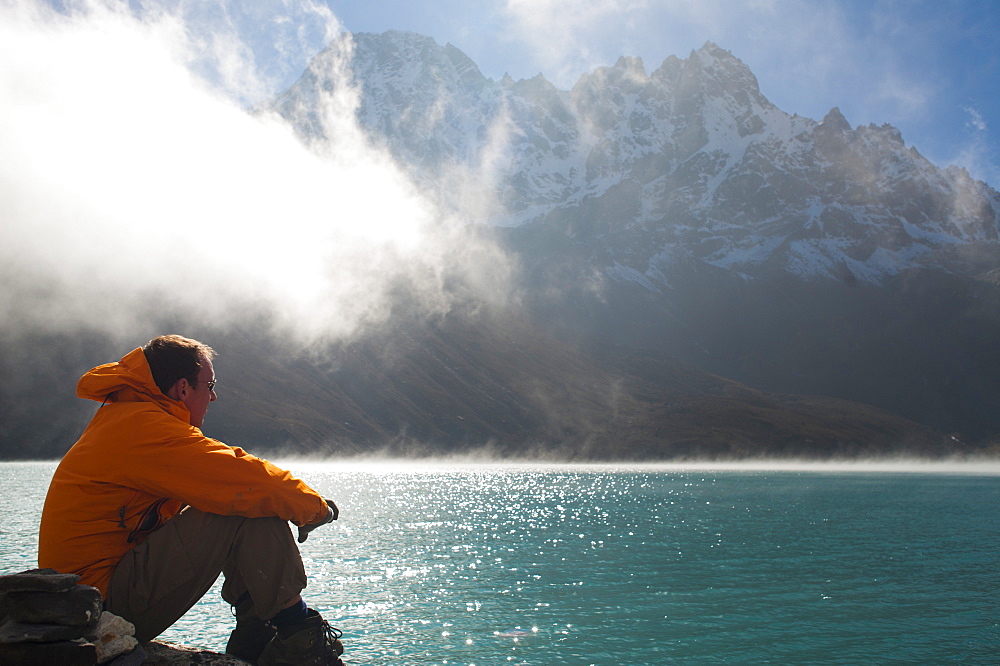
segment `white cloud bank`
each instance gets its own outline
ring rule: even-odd
[[[237,322],[250,304],[268,313],[277,326],[307,341],[342,338],[389,318],[400,287],[406,288],[410,306],[437,313],[447,309],[452,296],[444,283],[456,280],[479,297],[503,290],[505,267],[500,252],[471,240],[465,226],[436,212],[385,156],[370,149],[353,120],[353,97],[346,85],[332,103],[339,114],[335,132],[321,154],[306,149],[280,119],[248,113],[241,105],[239,67],[252,65],[237,41],[199,39],[176,11],[142,16],[94,2],[65,15],[26,2],[0,4],[0,290],[3,328],[142,330],[141,313],[178,311],[216,323]],[[210,60],[218,76],[214,86],[195,73]],[[243,84],[252,89],[260,80],[247,70]]]

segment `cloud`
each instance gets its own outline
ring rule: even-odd
[[[995,148],[988,140],[989,128],[984,118],[974,108],[962,107],[969,117],[966,123],[966,135],[964,143],[957,146],[954,152],[947,154],[942,161],[948,164],[953,164],[966,169],[973,178],[991,184],[1000,183],[1000,170],[997,166],[997,156]]]
[[[986,122],[981,113],[976,109],[968,107],[963,107],[963,110],[969,115],[969,119],[966,125],[981,132],[988,131],[988,127]]]
[[[341,339],[390,320],[404,292],[407,307],[426,313],[444,312],[453,304],[456,283],[463,294],[486,298],[502,293],[506,267],[501,252],[475,239],[465,225],[436,211],[385,155],[370,148],[353,118],[353,93],[346,82],[329,105],[339,115],[336,130],[319,152],[307,148],[280,118],[246,111],[239,85],[256,94],[259,81],[251,72],[246,78],[205,76],[204,62],[248,61],[235,32],[206,44],[181,12],[131,13],[114,4],[89,3],[64,14],[26,2],[0,4],[0,211],[0,307],[7,313],[4,326],[63,330],[81,327],[118,332],[142,328],[151,313],[177,312],[217,324],[238,324],[251,307],[303,341]]]

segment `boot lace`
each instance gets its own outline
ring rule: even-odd
[[[343,647],[339,639],[343,636],[343,632],[339,629],[330,625],[326,620],[322,620],[322,624],[325,641],[332,651],[339,657],[343,652]]]

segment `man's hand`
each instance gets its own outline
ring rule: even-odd
[[[339,515],[339,510],[336,504],[331,499],[324,499],[328,506],[328,512],[326,516],[319,521],[298,527],[298,543],[304,543],[307,539],[310,532],[320,526],[338,519]]]

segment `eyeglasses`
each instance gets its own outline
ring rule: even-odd
[[[205,383],[207,386],[209,391],[213,391],[216,384],[216,380],[207,381],[201,380],[195,380],[191,383]]]

